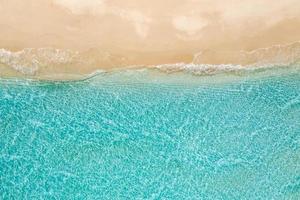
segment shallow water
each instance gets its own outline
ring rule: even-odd
[[[104,73],[83,81],[60,82],[1,79],[0,84],[0,199],[7,199],[298,199],[300,194],[300,71],[287,69],[282,74],[261,75],[237,74],[224,76],[221,82],[218,77],[202,77],[179,73],[175,74],[163,74],[159,72],[144,70]],[[225,78],[231,76],[236,78],[229,81]]]

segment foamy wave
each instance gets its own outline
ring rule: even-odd
[[[300,41],[286,45],[276,45],[266,48],[262,48],[251,51],[203,51],[195,55],[193,61],[189,63],[166,64],[150,66],[146,65],[131,65],[132,61],[128,57],[124,57],[95,49],[84,52],[76,52],[69,50],[65,50],[50,48],[38,48],[40,49],[28,48],[20,51],[14,52],[3,49],[0,49],[0,66],[11,68],[25,75],[40,77],[44,77],[67,76],[72,75],[85,77],[89,70],[118,68],[119,69],[142,68],[154,68],[166,72],[176,72],[180,71],[200,75],[206,75],[229,72],[240,71],[246,71],[279,66],[288,66],[300,62]],[[94,72],[89,76],[94,76]],[[100,71],[96,70],[96,74]]]
[[[191,73],[198,75],[207,75],[227,72],[244,71],[251,71],[259,69],[264,69],[276,67],[281,67],[293,65],[300,61],[300,42],[296,42],[285,45],[275,45],[270,47],[257,49],[252,51],[203,51],[196,54],[195,55],[192,63],[186,63],[166,64],[155,66],[153,67],[163,71],[168,72],[179,72],[179,71]],[[214,60],[214,64],[210,63]]]
[[[248,66],[273,65],[289,65],[299,61],[300,59],[300,42],[289,43],[291,44],[281,45],[274,45],[269,47],[256,49],[251,51],[215,51],[209,50],[200,52],[195,55],[192,64],[211,64],[214,62],[213,64],[228,64]]]
[[[14,52],[3,49],[0,49],[0,64],[6,66],[10,67],[23,74],[28,75],[33,75],[42,67],[52,65],[57,65],[68,64],[73,63],[74,59],[78,57],[78,52],[74,52],[69,50],[63,50],[51,48],[41,48],[37,49],[31,48],[27,48],[20,51]]]
[[[175,64],[167,64],[155,66],[155,68],[169,73],[176,72],[187,72],[192,73],[196,75],[206,75],[219,73],[226,72],[235,71],[243,69],[248,69],[241,65],[222,64],[218,65],[206,64],[196,64],[190,63],[192,64],[181,63],[177,63]]]
[[[212,75],[224,73],[237,72],[249,72],[257,70],[264,70],[272,68],[281,67],[295,66],[296,65],[288,64],[273,64],[251,65],[245,65],[223,64],[196,64],[192,63],[188,64],[184,63],[177,63],[173,64],[166,64],[162,65],[152,66],[152,68],[158,69],[161,71],[168,73],[180,72],[189,73],[196,75]]]

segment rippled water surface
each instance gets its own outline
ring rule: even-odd
[[[298,199],[300,195],[300,74],[298,70],[269,76],[253,77],[246,75],[236,75],[237,79],[232,81],[215,82],[212,77],[197,77],[190,75],[174,74],[164,75],[154,72],[138,71],[101,74],[85,81],[63,82],[55,82],[20,80],[0,80],[0,199],[231,199]]]

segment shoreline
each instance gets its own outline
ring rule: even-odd
[[[79,52],[68,50],[49,48],[27,48],[20,51],[14,52],[3,49],[0,49],[0,77],[30,78],[35,79],[62,80],[72,80],[81,79],[84,77],[88,77],[99,71],[104,71],[108,72],[121,70],[134,69],[157,69],[163,72],[177,72],[184,71],[200,75],[207,75],[226,72],[244,70],[250,70],[262,68],[269,68],[273,67],[294,65],[300,62],[300,41],[296,41],[285,45],[275,45],[268,47],[261,48],[250,51],[205,51],[194,54],[188,62],[178,62],[162,64],[160,62],[153,64],[139,64],[132,60],[107,53],[83,52]],[[141,61],[145,60],[141,57]]]
[[[290,74],[300,74],[300,63],[296,63],[291,65],[263,66],[250,68],[238,66],[230,66],[235,68],[226,68],[226,64],[223,69],[224,70],[206,72],[199,68],[200,71],[195,70],[192,65],[190,68],[183,68],[169,69],[168,67],[173,65],[160,66],[160,68],[157,66],[133,66],[125,68],[117,68],[106,70],[97,70],[91,73],[78,75],[79,74],[57,74],[50,76],[0,76],[0,81],[24,82],[56,83],[79,82],[92,81],[93,79],[98,80],[105,79],[118,82],[144,82],[155,83],[164,82],[168,83],[170,81],[176,83],[203,83],[218,84],[235,82],[237,81],[261,79],[269,77],[275,77],[284,76]],[[180,65],[185,66],[190,64],[179,63]]]
[[[300,3],[294,0],[287,0],[282,2],[251,0],[240,1],[234,0],[226,3],[215,0],[188,0],[183,2],[178,0],[164,2],[140,0],[109,1],[103,0],[91,1],[79,0],[75,1],[63,0],[29,0],[25,2],[20,0],[0,1],[1,24],[0,39],[0,76],[15,76],[19,77],[30,76],[34,77],[58,74],[65,77],[89,74],[97,70],[111,70],[133,66],[153,66],[183,63],[205,65],[216,65],[227,64],[248,66],[257,64],[293,63],[293,56],[300,57]]]

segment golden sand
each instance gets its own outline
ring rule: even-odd
[[[241,61],[238,56],[240,51],[249,51],[274,45],[287,45],[297,43],[300,39],[300,2],[296,0],[277,1],[271,0],[229,0],[225,1],[213,0],[166,0],[162,1],[154,0],[126,0],[120,1],[112,0],[3,0],[0,3],[0,46],[2,55],[0,51],[0,75],[24,75],[69,74],[86,74],[98,69],[109,69],[134,65],[155,65],[180,62],[189,63],[196,59],[197,63],[218,64],[225,63],[244,64],[245,60]],[[64,51],[71,52],[68,58],[61,58],[67,55]],[[27,71],[33,66],[37,66],[37,70]],[[39,63],[32,63],[32,59],[36,59]],[[24,64],[25,70],[19,70]],[[58,53],[52,52],[57,49]]]

